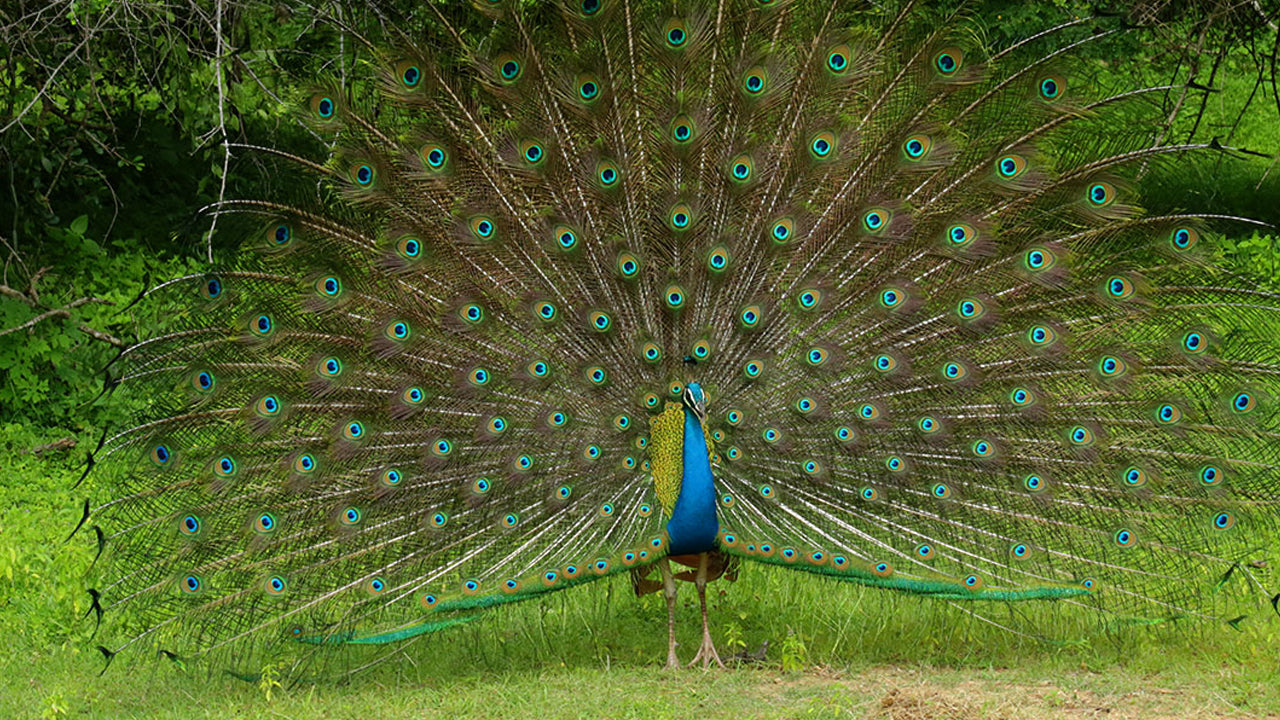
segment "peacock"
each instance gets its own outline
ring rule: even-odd
[[[103,436],[80,526],[97,536],[91,596],[107,663],[127,648],[157,650],[174,661],[216,658],[247,666],[268,652],[326,659],[354,646],[390,646],[486,618],[497,608],[620,575],[640,594],[662,592],[668,612],[668,668],[677,668],[676,580],[693,583],[702,608],[702,642],[690,664],[721,665],[708,622],[706,585],[762,564],[818,575],[838,594],[851,584],[959,604],[986,618],[1016,607],[1033,631],[1044,607],[1078,606],[1116,624],[1190,618],[1238,623],[1230,598],[1268,599],[1262,559],[1278,524],[1280,297],[1216,264],[1223,231],[1262,223],[1213,211],[1144,211],[1139,191],[1147,174],[1226,147],[1167,141],[1160,101],[1186,85],[1113,87],[1086,52],[1135,30],[1123,16],[1073,17],[1024,40],[993,47],[966,14],[913,6],[855,8],[838,1],[475,0],[473,8],[426,2],[427,30],[415,35],[388,21],[383,38],[362,37],[360,78],[313,77],[286,103],[325,145],[315,158],[260,145],[235,148],[276,165],[302,188],[268,197],[227,198],[208,208],[245,239],[233,260],[146,289],[132,311],[163,319],[163,329],[123,350],[107,369],[107,388],[145,400],[135,422]]]

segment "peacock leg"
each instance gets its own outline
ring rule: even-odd
[[[669,639],[668,656],[665,669],[670,670],[676,670],[680,667],[676,651],[677,642],[675,636],[675,611],[677,590],[674,578],[670,568],[668,560],[664,558],[658,562],[661,573],[668,612],[668,621]]]
[[[696,585],[701,606],[703,634],[701,646],[697,654],[689,664],[690,667],[702,659],[704,668],[709,668],[712,661],[721,668],[725,667],[714,646],[709,629],[706,596],[707,575],[709,560],[709,554],[704,552],[700,556],[696,580]]]

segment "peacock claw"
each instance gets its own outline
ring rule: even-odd
[[[712,640],[709,632],[704,630],[704,634],[701,646],[697,654],[687,666],[692,668],[700,659],[703,663],[704,669],[708,669],[713,661],[721,669],[726,667],[719,657]]]

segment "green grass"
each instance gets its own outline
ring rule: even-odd
[[[1059,604],[1018,605],[1048,633],[1078,641],[1057,645],[1014,635],[979,621],[956,606],[833,583],[783,570],[748,564],[738,582],[711,585],[713,632],[724,656],[771,641],[766,662],[727,671],[664,673],[665,610],[659,594],[636,599],[625,579],[606,580],[493,613],[479,622],[425,638],[379,666],[340,682],[284,687],[244,682],[207,666],[178,667],[141,646],[121,655],[102,677],[90,620],[78,620],[88,608],[81,577],[91,556],[89,540],[60,544],[79,516],[70,486],[79,475],[71,461],[41,461],[6,446],[0,503],[0,626],[10,650],[0,658],[0,718],[494,717],[880,717],[891,718],[1054,717],[1070,711],[1121,717],[1211,717],[1280,714],[1280,673],[1274,656],[1280,619],[1262,602],[1237,633],[1224,626],[1195,623],[1107,629]],[[678,620],[682,657],[692,658],[699,632],[696,598],[690,586],[682,586]],[[7,440],[36,443],[17,430]],[[987,605],[1000,618],[1005,606]]]

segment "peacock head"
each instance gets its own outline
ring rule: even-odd
[[[686,386],[683,396],[683,400],[685,407],[692,411],[698,418],[700,422],[705,422],[706,418],[706,410],[709,397],[697,382],[690,382]]]

